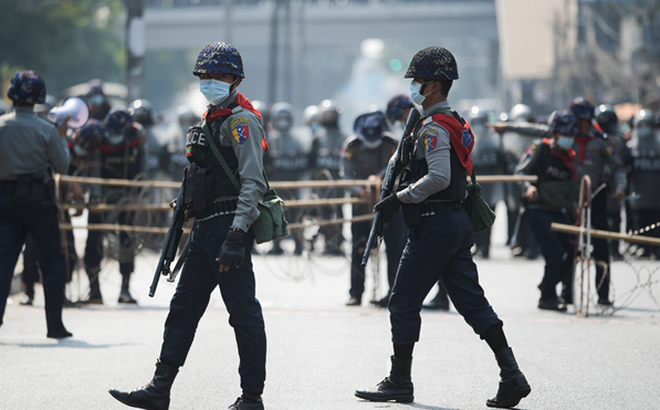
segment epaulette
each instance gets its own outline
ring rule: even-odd
[[[350,147],[352,148],[362,143],[362,141],[356,136],[350,136],[346,144],[346,147]]]

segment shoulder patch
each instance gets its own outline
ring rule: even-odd
[[[525,153],[526,157],[531,157],[535,154],[537,147],[537,146],[538,145],[534,144],[529,147],[528,148]]]
[[[248,119],[243,117],[238,117],[231,122],[230,126],[233,137],[240,145],[246,142],[249,136],[249,125],[250,123]]]
[[[434,129],[426,129],[422,134],[422,139],[424,143],[425,149],[427,153],[431,152],[436,146],[437,142],[437,137],[439,136],[439,132]]]

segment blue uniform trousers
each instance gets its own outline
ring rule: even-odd
[[[32,236],[36,244],[39,264],[41,268],[45,298],[45,307],[48,332],[57,332],[64,328],[62,321],[62,311],[66,278],[64,256],[62,250],[57,208],[50,198],[40,206],[18,205],[13,202],[13,193],[4,193],[0,194],[0,325],[3,317],[16,263],[28,233]]]
[[[540,209],[530,209],[526,210],[534,236],[540,245],[545,261],[545,266],[543,279],[540,285],[542,300],[557,299],[556,284],[563,281],[565,288],[563,297],[572,297],[572,277],[574,250],[575,248],[568,235],[550,229],[551,223],[554,222],[572,225],[572,220],[568,213],[560,211],[551,211]]]
[[[169,313],[165,324],[164,337],[160,355],[160,360],[173,366],[183,366],[192,343],[197,326],[209,303],[211,292],[218,286],[229,315],[229,324],[234,328],[240,360],[239,371],[242,389],[258,394],[262,394],[265,378],[266,352],[266,341],[265,328],[260,303],[255,297],[255,279],[251,257],[251,252],[254,239],[251,233],[245,234],[245,259],[239,268],[232,267],[227,272],[219,272],[219,264],[215,260],[233,220],[233,214],[194,223],[190,248],[175,293],[171,301]]]
[[[357,222],[351,224],[352,242],[351,273],[351,286],[349,292],[350,296],[361,300],[362,294],[364,293],[365,273],[365,268],[361,263],[366,247],[372,223],[368,222]],[[388,283],[390,288],[392,287],[402,253],[405,242],[405,227],[403,219],[402,212],[398,212],[385,227],[383,233],[383,237],[386,247],[386,251],[388,266]]]
[[[502,324],[486,298],[484,292],[479,283],[477,269],[472,259],[471,248],[473,244],[473,234],[471,220],[462,207],[460,209],[439,213],[423,218],[420,224],[408,230],[408,238],[398,270],[388,308],[389,308],[393,342],[397,344],[410,344],[418,341],[421,324],[420,312],[423,301],[438,279],[442,281],[454,306],[476,333],[483,338],[490,327]]]

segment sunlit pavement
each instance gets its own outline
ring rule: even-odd
[[[370,271],[362,307],[345,307],[349,279],[347,259],[335,257],[254,256],[259,298],[263,304],[268,336],[268,375],[264,399],[268,409],[371,409],[394,408],[451,409],[481,409],[497,389],[498,369],[490,351],[452,309],[449,313],[424,311],[421,340],[414,352],[413,379],[415,386],[415,404],[368,403],[353,397],[354,389],[373,386],[387,374],[391,352],[388,312],[368,305],[373,289],[374,270]],[[532,394],[520,403],[520,409],[649,409],[658,407],[660,316],[650,290],[659,293],[659,262],[614,263],[614,293],[617,304],[626,302],[626,308],[585,318],[536,309],[543,262],[510,258],[507,247],[494,246],[492,259],[477,261],[482,283],[492,304],[505,323],[505,332],[532,387]],[[21,306],[22,294],[11,296],[0,332],[0,387],[0,409],[118,409],[123,407],[106,392],[108,388],[134,389],[150,381],[158,354],[168,303],[175,286],[162,279],[155,298],[149,298],[147,293],[158,255],[145,251],[137,257],[137,270],[131,288],[139,306],[120,306],[116,303],[121,279],[114,261],[105,266],[101,276],[105,305],[65,309],[63,320],[75,337],[58,341],[46,338],[43,295],[39,286],[34,307]],[[224,409],[240,394],[235,342],[219,292],[215,292],[198,332],[186,364],[181,370],[172,391],[171,409]],[[83,279],[74,278],[67,290],[70,296],[87,287]],[[378,296],[385,292],[383,270]],[[645,285],[650,273],[654,286]]]

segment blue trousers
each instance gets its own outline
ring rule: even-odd
[[[556,287],[559,282],[564,282],[564,297],[572,297],[572,275],[574,251],[574,246],[568,234],[550,230],[551,223],[555,222],[569,225],[573,223],[568,213],[559,211],[550,211],[539,209],[528,209],[526,213],[533,233],[540,246],[542,254],[545,260],[544,276],[540,285],[541,293],[541,299],[548,300],[557,298]]]
[[[479,283],[476,266],[473,262],[470,250],[473,244],[473,232],[470,218],[463,208],[441,213],[423,218],[420,224],[408,230],[408,237],[399,266],[388,307],[389,308],[393,342],[399,344],[410,344],[418,341],[421,325],[420,311],[423,301],[438,279],[442,281],[454,306],[476,333],[483,339],[489,327],[502,324],[486,298],[484,292]]]
[[[225,272],[219,272],[219,264],[215,260],[232,222],[234,215],[228,215],[194,223],[190,247],[175,293],[170,304],[170,310],[165,324],[164,337],[159,360],[174,366],[183,366],[193,341],[198,324],[208,305],[211,293],[218,286],[229,315],[229,323],[234,329],[240,359],[239,372],[241,379],[241,389],[261,394],[264,386],[266,359],[266,339],[264,322],[260,303],[255,297],[255,279],[251,257],[251,252],[254,239],[250,232],[245,235],[245,260],[238,268],[234,267]]]
[[[65,263],[61,245],[61,235],[57,214],[58,210],[52,200],[46,200],[43,205],[36,206],[16,205],[13,201],[13,193],[0,193],[0,325],[3,317],[16,263],[28,233],[32,236],[36,244],[39,264],[41,268],[43,278],[42,282],[44,290],[46,319],[48,332],[55,332],[64,328],[62,321],[62,311],[66,278]]]

